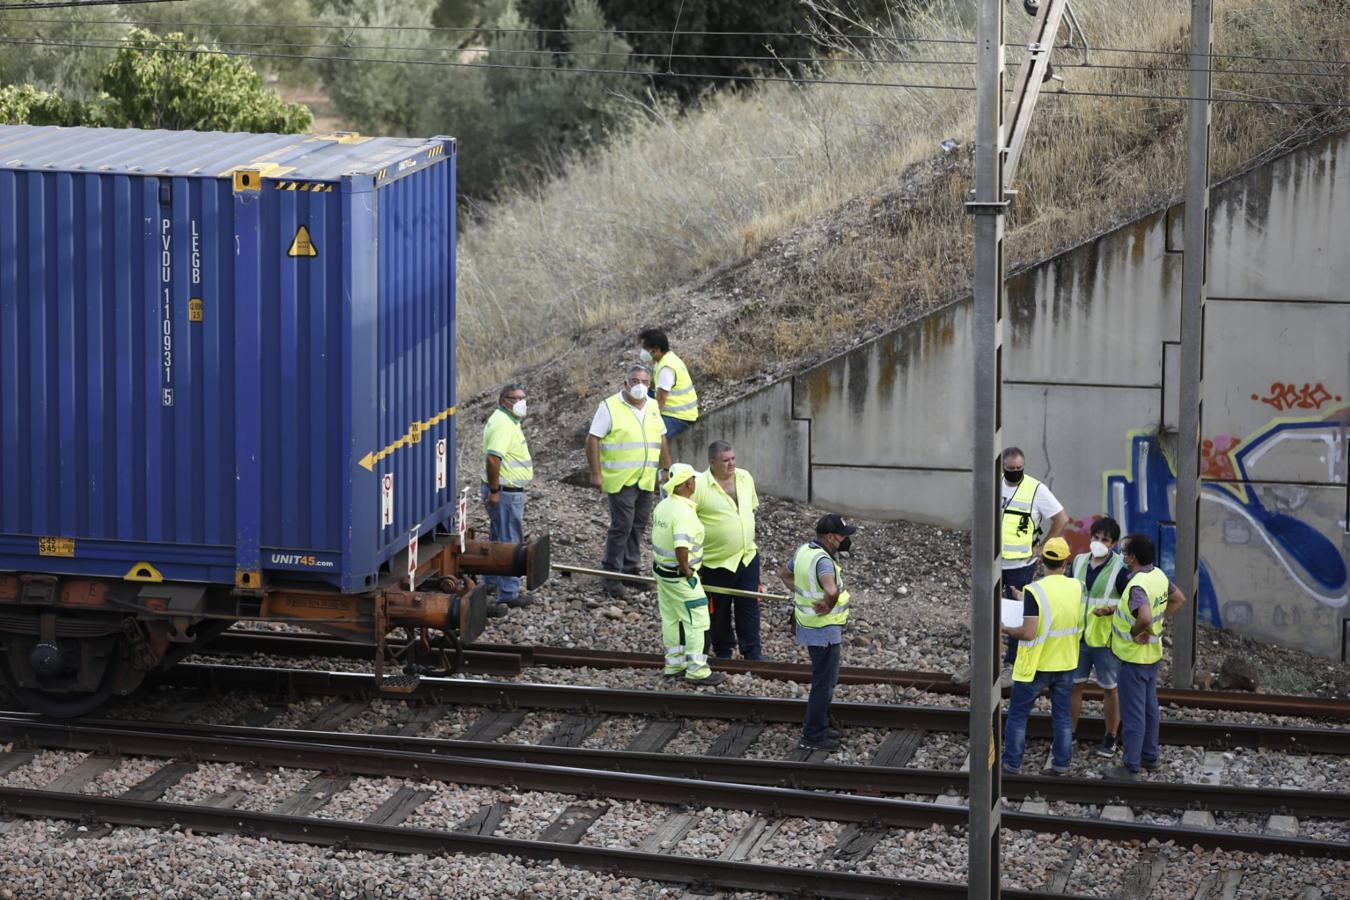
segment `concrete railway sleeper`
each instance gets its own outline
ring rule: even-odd
[[[470,644],[464,655],[464,671],[475,674],[518,675],[526,667],[570,667],[659,669],[665,664],[661,655],[618,651],[527,645],[489,644]],[[1350,721],[1350,700],[1283,695],[1159,688],[1159,703],[1195,708]],[[221,635],[206,651],[212,654],[261,654],[277,657],[331,657],[374,660],[374,646],[295,634],[232,630]],[[953,682],[949,673],[845,666],[840,669],[840,684],[888,684],[932,693],[969,696],[969,684]],[[809,682],[810,666],[786,662],[712,659],[710,663],[715,669],[733,674],[749,674],[763,679]],[[1101,690],[1089,684],[1085,696],[1091,700],[1101,700]]]
[[[423,678],[414,691],[391,698],[448,704],[487,706],[514,710],[547,709],[589,714],[631,714],[645,717],[723,719],[746,723],[801,723],[805,704],[800,700],[703,693],[623,690],[463,679]],[[211,692],[253,691],[286,695],[379,695],[372,677],[364,674],[185,663],[163,674],[159,683]],[[1162,744],[1220,749],[1242,747],[1350,756],[1350,729],[1320,728],[1163,720],[1160,730]],[[966,709],[868,703],[835,703],[830,712],[842,727],[866,727],[964,734],[968,731],[969,715]],[[1049,715],[1033,714],[1027,729],[1031,738],[1044,738],[1052,734]],[[1080,721],[1080,738],[1087,740],[1101,736],[1101,718],[1084,716]]]
[[[419,737],[235,726],[126,722],[52,722],[21,715],[0,717],[0,738],[24,749],[62,749],[94,752],[105,758],[115,755],[182,756],[189,759],[312,767],[334,772],[397,776],[424,774],[453,781],[457,760],[465,758],[576,770],[592,770],[808,791],[840,792],[863,797],[911,795],[939,796],[965,793],[967,773],[878,765],[842,765],[796,760],[747,759],[728,756],[671,754]],[[1047,801],[1069,803],[1209,813],[1207,821],[1188,816],[1186,823],[1214,831],[1213,813],[1249,813],[1274,816],[1350,819],[1350,793],[1154,782],[1125,785],[1096,779],[1054,778],[1021,775],[1004,777],[1004,797],[1024,802],[1022,812],[1048,815]],[[1325,855],[1350,857],[1350,846],[1328,843]],[[1077,833],[1078,821],[1064,819],[1066,832]],[[1304,852],[1302,844],[1281,852]]]
[[[684,883],[699,888],[764,891],[788,895],[863,899],[883,897],[940,898],[965,896],[964,884],[912,880],[751,863],[594,847],[560,841],[523,840],[457,831],[444,831],[299,816],[9,788],[0,788],[0,810],[13,815],[158,828],[178,827],[202,833],[239,834],[290,842],[401,854],[493,854],[547,862],[554,859],[568,866],[610,872],[657,881]],[[1010,889],[1005,896],[1024,898],[1070,896]]]

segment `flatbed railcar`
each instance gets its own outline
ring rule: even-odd
[[[474,575],[521,574],[534,586],[548,577],[548,536],[510,545],[471,540],[455,510],[455,141],[371,138],[345,133],[302,136],[0,126],[0,682],[32,709],[61,717],[85,714],[244,619],[291,623],[377,644],[377,665],[387,690],[410,689],[412,660],[403,658],[404,672],[384,679],[386,634],[401,628],[442,665],[483,630],[488,600]]]

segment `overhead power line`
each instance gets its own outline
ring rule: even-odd
[[[124,6],[178,2],[182,0],[67,0],[63,2],[54,1],[51,2],[0,3],[0,12],[13,12],[76,9],[87,7]],[[54,20],[58,21],[71,21],[69,20]]]
[[[579,35],[608,34],[672,37],[828,38],[833,40],[890,42],[900,44],[929,44],[974,46],[974,39],[909,37],[882,34],[838,33],[670,30],[664,29],[578,28],[536,28],[483,26],[379,25],[355,23],[291,22],[179,22],[115,19],[83,19],[78,24],[124,25],[157,28],[302,30],[446,33],[451,34],[484,34]],[[1243,60],[1270,63],[1290,62],[1342,67],[1350,61],[1332,58],[1271,56],[1266,54],[1203,53],[1196,58]],[[1133,54],[1192,58],[1189,49],[1170,50],[1091,46],[1092,53]],[[180,0],[88,0],[80,3],[57,4],[59,6],[116,5],[127,3],[149,3],[176,2]],[[48,24],[74,24],[76,20],[57,18],[39,18],[26,21]],[[1011,50],[1022,49],[1025,42],[1009,41],[1004,45]],[[42,9],[43,5],[20,8]]]
[[[254,50],[230,50],[217,47],[134,47],[121,41],[101,42],[42,39],[0,38],[0,44],[103,50],[131,50],[136,52],[215,55],[239,58],[275,59],[396,65],[410,65],[436,68],[493,69],[562,74],[581,74],[626,76],[642,78],[670,77],[700,80],[757,83],[785,83],[802,86],[823,85],[974,92],[974,85],[825,78],[799,78],[780,76],[705,73],[586,67],[552,67],[512,63],[464,62],[441,59],[421,59],[261,52]],[[1166,101],[1186,101],[1197,99],[1187,95],[1120,91],[1090,91],[1065,89],[1045,92],[1044,96],[1086,96],[1117,99],[1140,99]],[[1350,108],[1347,102],[1305,100],[1288,100],[1266,97],[1234,96],[1214,96],[1213,102],[1290,107]]]

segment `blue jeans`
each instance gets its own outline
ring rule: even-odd
[[[717,587],[754,591],[759,590],[760,572],[760,558],[757,554],[748,564],[740,564],[735,571],[724,568],[704,568],[700,570],[700,576],[711,605],[711,624],[709,639],[714,654],[719,658],[731,658],[738,643],[742,658],[749,660],[762,659],[760,632],[760,615],[759,602],[756,598],[732,597],[717,593]]]
[[[1074,670],[1057,672],[1038,671],[1031,682],[1014,681],[1008,708],[1004,738],[1003,767],[1013,772],[1019,772],[1025,750],[1027,722],[1035,701],[1044,691],[1049,690],[1052,710],[1053,737],[1052,748],[1052,766],[1056,771],[1067,772],[1071,761],[1073,743],[1070,710],[1074,681]]]
[[[481,495],[488,518],[490,539],[495,542],[519,543],[523,537],[523,512],[525,504],[525,492],[510,492],[503,490],[496,505],[488,504],[488,486],[484,482],[481,486]],[[496,587],[498,603],[515,600],[519,592],[519,578],[514,576],[494,576],[488,575],[481,578],[489,588]]]
[[[667,440],[671,440],[694,424],[692,421],[676,418],[668,415],[662,414],[662,418],[666,426],[666,436]]]
[[[833,643],[823,646],[807,646],[812,666],[811,687],[806,709],[803,737],[808,740],[826,740],[829,723],[829,711],[840,668],[842,643]]]
[[[1086,683],[1095,669],[1096,683],[1105,690],[1111,690],[1117,687],[1121,662],[1109,647],[1090,647],[1080,640],[1079,665],[1074,678],[1076,684]]]
[[[1122,661],[1118,678],[1118,694],[1121,718],[1120,740],[1123,746],[1123,766],[1133,772],[1138,772],[1142,763],[1156,761],[1159,757],[1159,706],[1157,696],[1157,674],[1160,663],[1142,665]]]

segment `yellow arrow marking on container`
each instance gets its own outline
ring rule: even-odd
[[[357,464],[369,471],[373,471],[374,465],[393,454],[397,450],[410,445],[420,443],[422,433],[429,430],[434,426],[454,415],[456,411],[456,406],[450,406],[426,420],[414,421],[403,435],[393,442],[379,450],[366,454]]]

